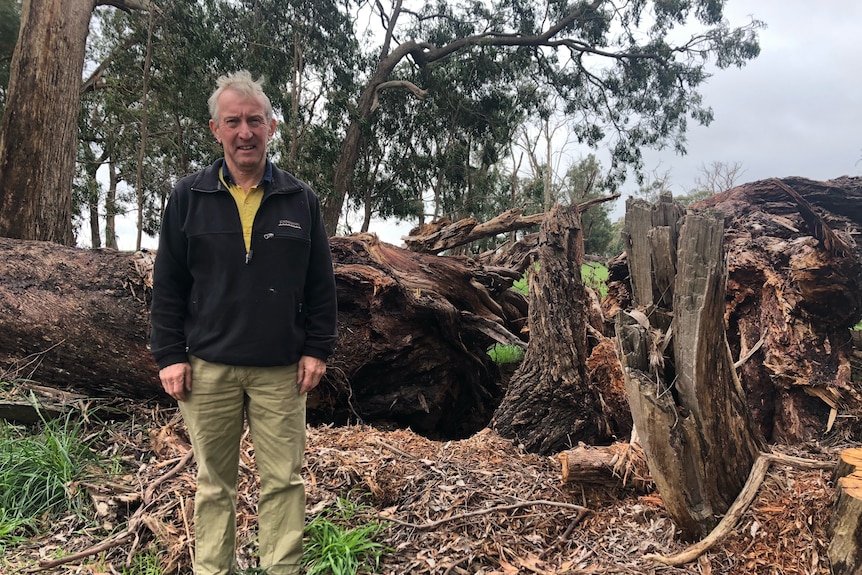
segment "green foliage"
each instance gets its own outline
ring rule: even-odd
[[[175,180],[221,155],[207,129],[206,99],[218,75],[243,67],[264,78],[279,121],[279,136],[271,145],[274,159],[312,185],[324,201],[340,207],[345,190],[335,190],[335,166],[349,157],[348,203],[369,218],[475,217],[482,222],[508,208],[523,208],[527,214],[542,210],[538,165],[532,178],[521,179],[513,168],[512,146],[520,126],[558,115],[568,118],[579,144],[609,147],[613,158],[595,193],[618,186],[629,169],[642,170],[642,148],[671,146],[683,152],[688,121],[709,124],[713,115],[698,93],[710,66],[741,66],[758,55],[758,20],[734,29],[723,16],[723,3],[710,0],[679,2],[638,0],[616,9],[605,3],[547,3],[530,0],[493,0],[489,3],[431,2],[410,10],[387,12],[385,4],[369,4],[373,17],[356,19],[351,2],[291,0],[198,0],[191,2],[154,1],[159,10],[126,12],[100,6],[89,36],[87,70],[100,69],[98,89],[85,91],[80,124],[81,161],[76,211],[96,215],[90,205],[106,201],[93,180],[98,164],[114,161],[121,189],[142,194],[143,230],[155,234],[164,200]],[[608,256],[614,240],[607,207],[595,206],[583,218],[586,252]],[[119,195],[116,211],[138,211],[137,202]],[[148,88],[144,99],[143,72],[149,37],[151,49]],[[365,22],[392,25],[391,35],[360,27]],[[357,113],[360,101],[374,100],[373,113]],[[138,158],[144,120],[148,128],[147,147]],[[346,146],[348,132],[362,134],[355,146]],[[684,26],[685,44],[671,43]],[[18,4],[13,0],[0,0],[0,9]],[[134,190],[139,170],[142,190]],[[558,24],[558,33],[547,34],[549,27]],[[493,247],[491,240],[475,250]]]
[[[514,345],[506,345],[497,343],[487,350],[487,353],[496,364],[501,365],[520,362],[524,358],[525,352],[522,347]]]
[[[163,575],[164,572],[160,562],[160,553],[154,549],[150,548],[146,552],[134,554],[131,558],[131,562],[129,566],[125,567],[121,570],[122,575]]]
[[[9,543],[26,527],[33,527],[37,518],[41,519],[82,512],[87,501],[72,489],[73,483],[82,478],[87,465],[95,462],[96,458],[90,448],[91,439],[85,439],[81,422],[72,421],[71,413],[63,418],[43,422],[41,431],[33,436],[6,422],[0,422],[0,533],[6,533],[5,543]]]
[[[364,506],[358,505],[345,498],[339,497],[334,507],[327,508],[306,526],[305,531],[307,541],[304,547],[303,563],[306,575],[354,575],[358,573],[376,572],[382,557],[392,550],[375,540],[382,532],[384,524],[374,520],[355,527],[351,527],[366,510]]]
[[[5,103],[10,71],[9,66],[17,39],[20,22],[20,0],[0,0],[0,117],[2,117]]]
[[[607,267],[597,262],[583,263],[581,269],[581,273],[584,284],[594,289],[600,298],[604,298],[608,291],[607,282],[609,275],[609,271]]]

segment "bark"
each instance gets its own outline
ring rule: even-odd
[[[736,377],[724,329],[726,269],[722,244],[723,226],[716,214],[687,214],[677,232],[676,210],[670,197],[663,195],[656,207],[637,200],[627,203],[626,227],[627,245],[631,250],[633,288],[635,309],[617,316],[616,329],[632,417],[645,451],[652,477],[672,518],[687,538],[701,537],[709,533],[737,497],[764,443],[752,421],[741,385]],[[654,225],[649,229],[643,224],[650,219]],[[635,266],[647,265],[646,272]]]
[[[68,248],[45,242],[21,241],[0,238],[0,274],[4,278],[0,288],[0,368],[6,377],[36,380],[46,385],[88,391],[94,397],[114,397],[153,398],[161,395],[156,367],[147,348],[149,325],[148,313],[150,253],[140,252],[132,254],[108,250],[87,250]]]
[[[480,224],[473,218],[466,218],[453,223],[446,218],[412,229],[409,235],[403,238],[406,247],[412,251],[424,253],[437,253],[467,244],[480,239],[540,225],[546,214],[536,214],[524,217],[521,209],[511,209],[486,222]]]
[[[50,241],[67,245],[74,243],[71,219],[71,191],[75,165],[78,107],[85,48],[90,18],[95,5],[95,0],[24,0],[21,9],[21,23],[18,41],[12,57],[6,106],[0,130],[0,236]]]
[[[528,450],[545,454],[558,452],[575,442],[602,443],[615,434],[625,434],[627,430],[616,429],[602,405],[602,397],[614,393],[590,381],[587,365],[593,346],[602,339],[599,331],[588,326],[588,295],[579,272],[583,257],[578,206],[557,206],[547,216],[540,229],[535,270],[530,273],[530,300],[528,324],[530,340],[524,359],[510,381],[504,398],[494,415],[494,425],[501,435],[517,440]]]
[[[96,5],[110,5],[124,10],[149,9],[151,4],[145,0],[24,0],[21,7],[21,20],[18,39],[12,56],[5,109],[0,128],[0,237],[47,241],[73,246],[75,240],[72,228],[72,189],[78,133],[77,126],[86,41],[92,13]]]
[[[485,352],[494,342],[526,346],[518,336],[526,311],[526,300],[508,287],[519,275],[506,269],[483,266],[468,259],[412,253],[378,241],[374,235],[331,238],[339,300],[339,340],[324,382],[309,396],[309,420],[320,423],[358,421],[411,427],[422,434],[444,437],[463,437],[486,425],[503,394],[501,373]],[[148,352],[148,305],[152,253],[66,248],[51,243],[0,239],[0,360],[0,372],[12,377],[32,379],[56,388],[80,390],[94,397],[154,398],[170,403],[161,390],[156,367]]]
[[[862,448],[851,448],[842,451],[835,475],[837,479],[836,496],[830,527],[831,540],[828,549],[828,554],[834,575],[850,575],[859,573],[862,568]]]
[[[711,208],[719,211],[724,221],[724,248],[728,269],[725,323],[732,356],[737,359],[737,370],[756,424],[769,443],[796,443],[819,439],[827,432],[852,436],[862,432],[862,388],[851,377],[852,344],[849,331],[862,317],[862,252],[854,239],[862,233],[862,178],[843,178],[822,182],[798,178],[752,182],[713,196],[690,207],[698,209]],[[627,259],[624,255],[609,262],[609,295],[601,302],[606,317],[614,317],[619,310],[630,309],[638,280],[629,281]]]

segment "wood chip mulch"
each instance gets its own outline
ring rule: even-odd
[[[827,531],[833,495],[830,473],[773,465],[755,500],[730,536],[689,564],[671,568],[644,558],[645,554],[675,555],[694,542],[682,542],[657,493],[642,494],[618,484],[602,486],[562,483],[559,460],[527,453],[489,429],[459,441],[433,441],[406,430],[382,430],[362,425],[309,428],[305,470],[308,519],[342,497],[360,504],[356,522],[385,521],[382,543],[391,548],[377,573],[391,575],[466,575],[662,573],[805,575],[830,574]],[[105,455],[121,456],[129,469],[112,477],[98,476],[71,489],[86,490],[94,504],[96,524],[83,525],[74,516],[54,522],[52,532],[6,550],[0,573],[74,573],[84,575],[119,575],[133,565],[136,556],[149,552],[158,553],[165,573],[191,573],[195,468],[182,423],[174,411],[153,409],[110,426],[99,443]],[[250,437],[242,445],[238,509],[239,567],[254,567],[257,483]],[[794,449],[792,455],[828,460],[837,458],[838,449],[813,446]]]

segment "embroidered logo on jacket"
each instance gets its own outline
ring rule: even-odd
[[[302,226],[298,223],[290,220],[279,220],[278,227],[288,227],[301,230]]]

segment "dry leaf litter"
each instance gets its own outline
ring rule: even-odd
[[[359,504],[356,525],[383,520],[382,543],[391,548],[378,570],[378,574],[465,575],[663,573],[805,575],[829,574],[827,529],[834,489],[828,471],[803,471],[779,465],[773,466],[753,503],[732,534],[691,564],[672,568],[641,558],[648,553],[675,555],[692,543],[681,541],[656,492],[642,494],[617,482],[601,485],[562,484],[558,458],[527,453],[489,429],[459,441],[434,441],[406,430],[383,430],[361,425],[309,427],[305,467],[308,519],[344,497]],[[98,443],[105,456],[121,456],[132,471],[112,476],[96,475],[91,481],[72,486],[72,490],[86,490],[94,504],[96,523],[85,525],[72,516],[55,522],[53,531],[7,551],[0,572],[13,574],[30,572],[105,575],[126,574],[136,554],[158,552],[165,573],[191,574],[195,466],[184,427],[175,411],[137,405],[122,408],[137,415],[110,425]],[[238,508],[238,566],[247,569],[255,565],[257,483],[251,438],[245,437],[242,444]],[[836,459],[839,447],[807,446],[790,454],[826,460]]]

